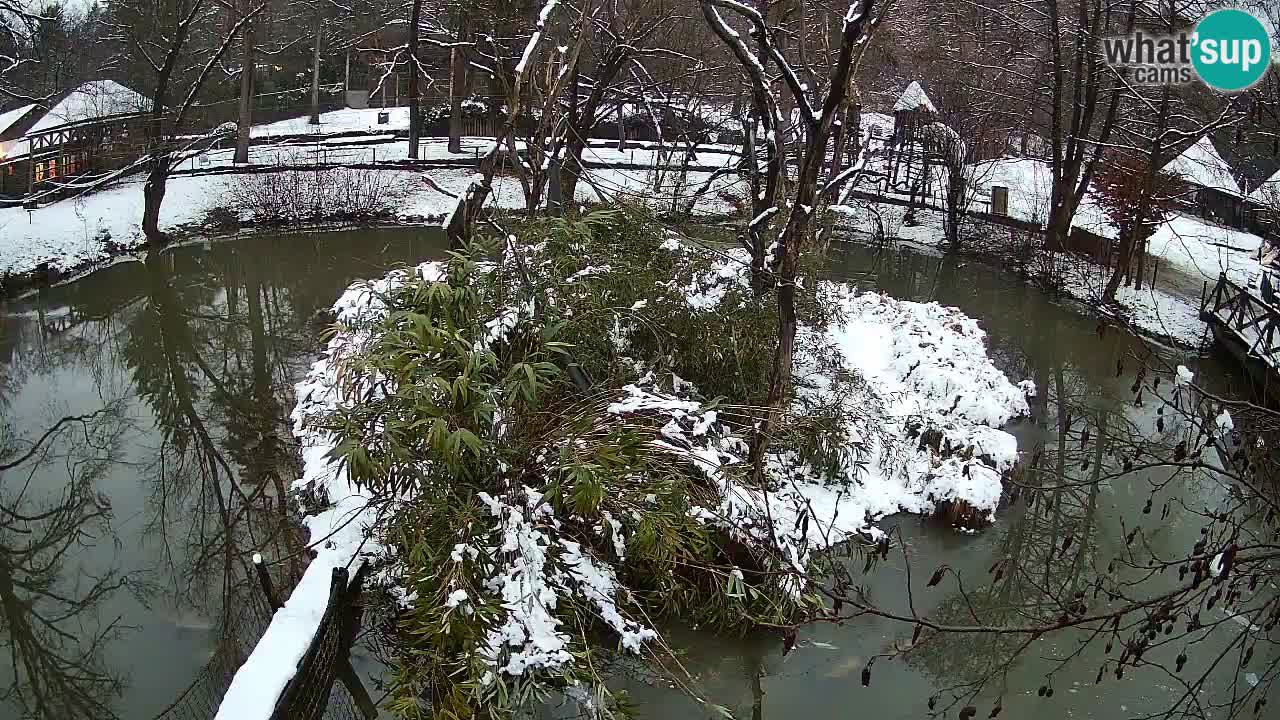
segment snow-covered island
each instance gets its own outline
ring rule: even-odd
[[[1001,505],[1003,481],[1019,464],[1017,441],[1000,427],[1027,412],[1031,381],[1012,382],[990,362],[982,329],[956,308],[902,301],[826,280],[817,284],[799,342],[795,395],[786,430],[770,447],[763,487],[751,479],[749,409],[753,396],[710,396],[754,379],[742,371],[725,337],[746,332],[770,304],[752,295],[745,252],[724,252],[653,226],[634,210],[601,220],[535,224],[507,243],[500,265],[464,260],[428,263],[349,288],[334,306],[339,330],[299,388],[294,420],[306,467],[297,488],[330,501],[306,521],[313,537],[326,537],[304,580],[238,675],[222,707],[226,717],[253,718],[253,697],[282,689],[309,643],[308,622],[318,622],[330,568],[364,561],[378,566],[383,581],[437,638],[439,658],[468,702],[499,703],[523,687],[595,682],[581,660],[616,643],[621,652],[642,653],[659,632],[651,617],[673,612],[695,622],[715,606],[729,625],[800,617],[821,606],[819,559],[850,543],[875,548],[884,539],[875,522],[895,512],[917,513],[975,531],[990,522]],[[578,361],[595,382],[588,389],[572,383],[566,368]],[[613,636],[601,649],[583,641],[583,630],[599,627]],[[652,589],[667,585],[688,607],[675,607]],[[747,336],[737,351],[760,352]]]

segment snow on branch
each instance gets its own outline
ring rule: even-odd
[[[809,87],[801,81],[798,74],[783,54],[772,41],[767,23],[763,15],[757,10],[737,0],[702,0],[704,7],[708,4],[714,5],[733,11],[746,17],[754,27],[753,37],[767,52],[769,56],[779,66],[783,79],[794,98],[802,118],[809,129],[815,129],[819,121],[809,100]]]
[[[479,171],[442,224],[452,244],[459,245],[468,234],[469,222],[482,208],[490,192],[499,154],[503,145],[514,133],[516,120],[521,112],[521,90],[529,64],[544,38],[544,34],[552,13],[560,0],[547,0],[538,15],[537,28],[528,41],[516,67],[510,88],[506,122],[483,157]],[[580,35],[568,65],[576,63],[586,33]],[[563,72],[556,80],[549,97],[555,97],[564,78]],[[515,154],[513,141],[512,154],[519,163],[520,158]]]
[[[547,0],[539,14],[535,32],[526,46],[520,60],[515,67],[516,76],[522,75],[540,41],[551,13],[560,0]]]

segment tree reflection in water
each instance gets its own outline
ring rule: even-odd
[[[318,345],[320,326],[312,319],[354,278],[382,273],[388,263],[420,259],[436,248],[416,241],[388,243],[366,233],[192,246],[147,256],[142,263],[118,265],[49,292],[0,319],[0,465],[24,459],[0,474],[0,714],[31,718],[210,718],[231,677],[269,622],[270,611],[251,573],[251,556],[259,551],[270,561],[278,593],[287,594],[305,564],[304,547],[285,498],[298,469],[288,417],[294,382]],[[91,419],[66,425],[47,439],[41,452],[21,458],[58,416],[88,411],[104,397],[121,398]],[[31,407],[48,408],[52,419],[40,428]],[[334,706],[338,717],[347,712],[345,697]]]
[[[0,702],[20,709],[27,718],[114,718],[111,705],[122,680],[103,665],[103,649],[122,629],[117,620],[102,621],[97,610],[109,596],[128,586],[130,577],[114,568],[99,568],[94,574],[78,566],[76,554],[85,545],[110,534],[111,507],[109,500],[94,491],[94,484],[117,450],[125,425],[121,403],[112,403],[87,415],[62,418],[33,439],[17,438],[8,423],[0,427],[0,656]],[[60,464],[66,469],[66,486],[54,489],[31,486],[37,471]]]

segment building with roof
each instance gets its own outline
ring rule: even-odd
[[[1223,158],[1208,135],[1203,135],[1163,167],[1163,171],[1180,178],[1188,187],[1186,206],[1188,211],[1209,220],[1238,229],[1256,231],[1258,219],[1235,177],[1235,171]]]
[[[1280,242],[1280,171],[1277,171],[1274,175],[1254,189],[1247,197],[1247,202],[1257,216],[1264,236],[1272,239],[1273,242]]]
[[[51,98],[46,106],[28,105],[0,113],[0,194],[12,198],[50,189],[64,179],[114,170],[131,163],[141,152],[145,113],[150,110],[151,100],[112,79],[85,83]]]

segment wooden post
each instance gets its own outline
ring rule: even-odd
[[[275,594],[272,581],[265,565],[261,554],[255,553],[252,558],[258,580],[261,588],[273,613],[282,607]]]

